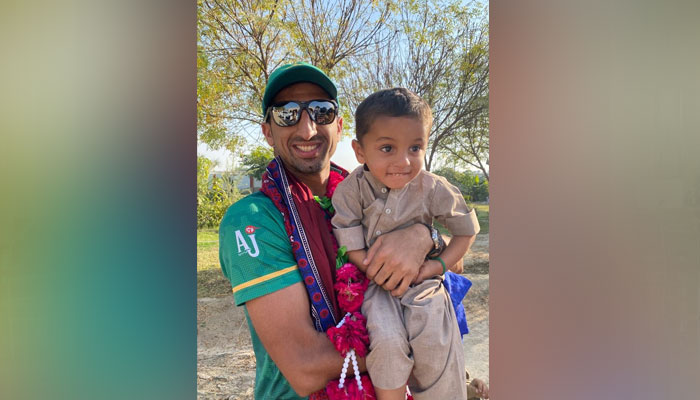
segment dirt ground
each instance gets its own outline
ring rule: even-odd
[[[200,298],[197,305],[198,349],[197,356],[198,370],[197,374],[198,400],[218,399],[243,400],[253,399],[253,392],[255,372],[255,359],[245,318],[242,309],[234,305],[232,296],[216,298]],[[488,300],[489,296],[488,253],[488,234],[479,234],[465,261],[465,274],[473,283],[464,301],[470,333],[464,337],[464,349],[466,365],[472,376],[479,377],[489,382],[489,349]]]

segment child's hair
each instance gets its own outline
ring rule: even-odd
[[[355,113],[356,137],[358,141],[368,132],[372,124],[377,118],[382,116],[395,117],[408,117],[415,118],[423,122],[426,126],[430,127],[433,120],[432,113],[429,104],[419,96],[413,92],[405,88],[393,88],[378,91],[365,98],[358,106]]]

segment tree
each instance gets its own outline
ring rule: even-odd
[[[455,165],[471,166],[480,170],[483,174],[486,180],[489,180],[488,166],[489,162],[489,123],[488,114],[484,112],[479,115],[470,125],[461,127],[462,131],[458,134],[447,138],[440,144],[440,149],[445,153],[449,154],[451,159]]]
[[[312,62],[338,81],[362,57],[389,39],[383,27],[390,10],[391,0],[365,2],[354,0],[343,0],[339,2],[312,0],[198,0],[198,138],[214,149],[225,147],[235,153],[252,126],[261,122],[260,103],[269,74],[279,65],[299,60]]]
[[[268,146],[257,146],[247,154],[242,156],[242,167],[246,169],[247,173],[258,179],[260,179],[270,161],[274,158],[274,154],[272,148]]]
[[[352,105],[357,106],[360,100],[376,89],[400,86],[409,88],[425,99],[432,107],[434,119],[425,161],[426,169],[429,171],[440,154],[450,154],[449,144],[468,143],[473,139],[488,137],[488,130],[475,130],[475,126],[489,127],[482,122],[488,120],[488,28],[486,8],[477,5],[473,6],[463,5],[461,1],[441,0],[426,2],[413,0],[403,3],[397,24],[398,36],[384,49],[377,49],[377,56],[371,58],[355,71],[354,82],[367,82],[364,90],[356,90]],[[488,153],[488,140],[481,140],[477,147],[481,156]]]
[[[290,21],[294,29],[295,41],[300,51],[298,55],[325,71],[335,70],[336,75],[340,75],[338,69],[351,67],[346,61],[355,58],[364,57],[370,54],[377,47],[383,47],[389,40],[391,36],[385,28],[385,24],[390,14],[392,2],[366,2],[354,0],[326,1],[312,0],[300,0],[298,7],[291,8]]]
[[[480,179],[478,175],[469,171],[458,171],[449,167],[442,167],[434,171],[435,174],[445,177],[449,182],[459,188],[462,194],[468,202],[477,201],[485,201],[489,195],[488,182]]]
[[[270,72],[289,56],[291,45],[283,20],[284,16],[281,11],[289,7],[289,1],[281,0],[268,1],[250,0],[198,0],[198,111],[198,138],[214,149],[225,147],[234,152],[243,140],[241,133],[249,126],[260,122],[260,101]]]
[[[198,0],[198,139],[214,149],[225,147],[242,157],[241,147],[249,138],[258,143],[261,139],[257,125],[261,118],[260,102],[268,76],[280,64],[298,61],[312,62],[329,74],[337,84],[345,133],[353,130],[352,112],[362,99],[376,90],[399,86],[411,89],[428,101],[432,108],[434,119],[425,159],[427,171],[447,158],[480,169],[488,181],[488,82],[488,8],[477,3],[465,3],[461,0],[376,0],[368,2],[348,0]]]

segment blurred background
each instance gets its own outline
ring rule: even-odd
[[[489,127],[489,374],[492,398],[583,399],[695,399],[700,388],[700,160],[696,153],[700,147],[699,6],[695,1],[493,1],[488,5]],[[204,154],[198,130],[198,8],[195,2],[4,2],[0,5],[1,95],[0,120],[0,399],[191,399],[197,397],[197,158]],[[344,93],[343,110],[350,110],[351,98]]]

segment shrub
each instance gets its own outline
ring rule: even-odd
[[[489,194],[488,183],[485,179],[481,179],[478,175],[470,171],[460,172],[450,168],[445,167],[432,172],[444,177],[451,183],[459,188],[467,202],[487,201]]]
[[[229,206],[242,197],[235,185],[230,180],[215,177],[209,180],[209,174],[213,166],[213,162],[205,157],[198,156],[197,163],[197,224],[198,228],[209,227],[218,227],[219,224]]]

